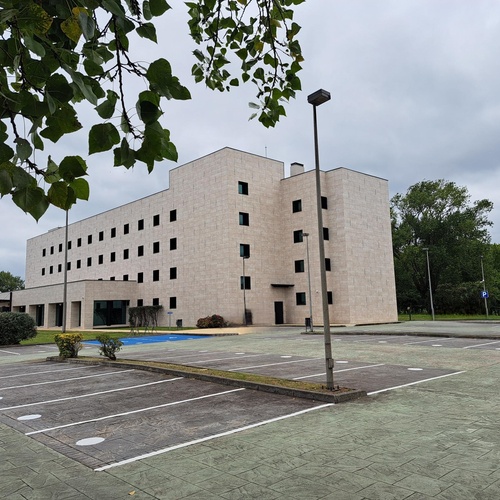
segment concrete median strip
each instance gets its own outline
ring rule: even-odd
[[[194,379],[231,386],[283,395],[293,397],[332,403],[342,403],[363,397],[367,395],[366,391],[346,388],[340,388],[334,391],[328,391],[319,384],[308,383],[309,387],[304,388],[304,383],[296,381],[261,376],[253,374],[239,372],[208,369],[186,365],[179,365],[170,363],[152,362],[132,360],[111,361],[98,358],[83,357],[62,359],[57,356],[47,358],[48,361],[54,361],[98,365],[123,369],[131,369],[142,370]]]

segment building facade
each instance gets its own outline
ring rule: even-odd
[[[228,148],[216,152],[171,170],[168,189],[75,223],[68,225],[66,326],[70,328],[89,328],[127,323],[127,308],[133,306],[162,305],[158,324],[173,326],[180,319],[184,325],[194,326],[198,318],[219,313],[230,323],[241,324],[246,320],[254,324],[303,324],[312,306],[314,324],[322,323],[316,196],[314,171],[305,172],[301,164],[292,164],[290,177],[284,178],[284,166],[281,162]],[[387,180],[342,168],[322,172],[322,203],[330,316],[332,323],[345,324],[397,322],[388,186]],[[62,325],[65,252],[65,228],[57,228],[27,241],[25,290],[13,292],[13,311],[25,311],[32,315],[40,326],[50,328]],[[310,277],[312,293],[309,297],[308,281]]]

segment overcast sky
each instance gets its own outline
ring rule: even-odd
[[[496,0],[308,0],[296,10],[296,21],[303,27],[300,38],[305,58],[301,75],[303,91],[287,107],[287,115],[275,129],[267,130],[256,121],[247,121],[251,113],[247,102],[254,100],[254,88],[250,85],[225,94],[215,93],[193,82],[189,72],[194,60],[191,53],[195,47],[188,37],[184,2],[171,0],[172,9],[156,22],[160,40],[158,45],[146,44],[139,53],[150,61],[162,56],[171,61],[174,72],[191,91],[193,100],[166,103],[163,123],[170,131],[179,153],[178,164],[164,162],[148,177],[146,168],[139,165],[131,171],[113,167],[111,155],[101,154],[88,157],[91,191],[90,201],[78,203],[70,213],[70,223],[169,187],[167,170],[227,146],[283,161],[287,168],[292,161],[304,163],[307,170],[314,167],[312,108],[307,102],[307,95],[320,88],[330,91],[333,99],[318,108],[321,168],[325,170],[342,166],[388,179],[391,195],[405,192],[412,184],[424,180],[445,179],[467,187],[473,200],[488,198],[495,206],[490,218],[495,224],[490,231],[493,243],[500,243],[500,3]],[[0,269],[24,278],[26,240],[64,223],[64,212],[51,208],[38,223],[14,206],[9,196],[0,201]],[[56,162],[69,153],[87,157],[86,134],[76,134],[59,144],[45,146]]]

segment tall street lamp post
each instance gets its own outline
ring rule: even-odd
[[[245,260],[249,257],[244,255],[242,257],[243,274],[242,281],[243,294],[244,312],[244,325],[247,326],[247,322],[246,303],[246,286],[245,265]]]
[[[308,282],[309,304],[309,310],[310,330],[312,333],[313,329],[313,324],[312,301],[311,284],[310,269],[309,246],[308,240],[309,234],[310,233],[303,233],[303,235],[306,239],[306,244],[307,272]]]
[[[64,263],[63,294],[62,329],[61,328],[62,333],[66,333],[67,321],[67,279],[68,257],[68,211],[66,208],[65,227],[65,244]]]
[[[483,295],[485,307],[486,317],[488,320],[488,307],[487,300],[488,294],[486,290],[485,279],[483,263],[483,257],[482,255],[480,256],[481,260],[481,269],[482,275],[483,291]]]
[[[308,96],[308,103],[313,106],[313,117],[314,135],[316,186],[317,210],[318,233],[319,247],[320,266],[322,301],[324,332],[325,358],[326,368],[326,382],[328,390],[334,390],[333,370],[334,362],[332,355],[330,325],[327,291],[323,227],[322,209],[321,198],[321,188],[317,122],[317,116],[316,107],[330,100],[331,96],[329,92],[321,89]]]
[[[430,272],[429,255],[429,248],[423,248],[422,250],[426,252],[427,269],[429,286],[430,303],[431,307],[432,321],[433,319],[434,322],[435,318],[434,308],[432,291],[431,276]]]

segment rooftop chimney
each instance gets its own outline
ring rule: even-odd
[[[304,173],[304,165],[300,163],[296,162],[295,162],[290,165],[290,176],[293,176]]]

